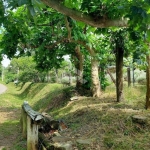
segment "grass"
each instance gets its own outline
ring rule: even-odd
[[[19,122],[20,118],[21,106],[25,100],[29,102],[29,103],[33,108],[35,110],[42,111],[42,109],[45,109],[48,105],[51,99],[61,91],[62,87],[61,85],[57,84],[47,84],[39,83],[37,84],[27,83],[23,86],[21,85],[16,88],[13,83],[10,83],[6,85],[8,89],[5,93],[0,95],[0,113],[1,111],[0,120],[0,149],[3,145],[7,148],[3,148],[3,149],[20,150],[25,150],[26,148],[26,140],[21,138],[20,120]]]
[[[31,83],[26,83],[25,85],[14,88],[14,85],[11,83],[7,85],[9,90],[4,94],[0,95],[0,106],[4,109],[0,111],[3,113],[8,111],[14,113],[13,116],[9,114],[7,120],[4,120],[0,125],[0,137],[8,138],[17,136],[16,140],[12,139],[13,143],[12,150],[25,150],[26,145],[26,141],[21,137],[21,133],[16,131],[20,130],[19,118],[20,118],[19,113],[22,104],[24,100],[27,100],[33,109],[41,112],[45,111],[57,119],[64,119],[67,124],[68,124],[69,128],[67,131],[62,133],[63,135],[75,138],[92,139],[93,143],[87,146],[86,145],[78,144],[75,146],[80,150],[85,149],[90,150],[95,149],[109,150],[107,149],[116,150],[149,150],[150,145],[149,142],[150,136],[149,132],[150,124],[142,125],[132,122],[132,116],[136,114],[144,115],[145,116],[149,116],[149,111],[144,110],[145,102],[145,97],[146,87],[143,85],[138,85],[128,88],[125,84],[124,89],[124,93],[125,101],[118,103],[116,102],[115,89],[114,85],[110,85],[103,93],[100,98],[85,97],[78,100],[70,101],[70,97],[74,96],[75,92],[72,87],[63,88],[61,84],[53,84],[39,83],[35,84]]]

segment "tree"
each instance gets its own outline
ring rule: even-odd
[[[10,64],[7,69],[8,69],[8,74],[6,76],[6,80],[9,81],[19,80],[19,81],[24,83],[27,82],[38,82],[42,80],[42,78],[41,78],[44,74],[44,79],[45,77],[44,73],[40,73],[36,68],[36,66],[35,62],[34,62],[32,57],[27,57],[27,56],[25,57],[20,57],[17,59],[18,58],[13,58],[10,63]]]
[[[82,54],[80,45],[77,45],[75,48],[75,52],[74,50],[75,54],[73,56],[72,54],[72,59],[74,63],[76,70],[77,81],[76,82],[76,88],[80,90],[83,86],[83,69],[84,59],[84,55]]]
[[[55,66],[56,69],[60,67],[60,64],[63,59],[63,55],[71,53],[73,54],[71,51],[75,45],[79,44],[85,47],[89,52],[92,57],[92,65],[91,66],[97,67],[96,74],[92,71],[91,70],[91,74],[94,74],[92,80],[94,90],[93,91],[93,95],[99,96],[98,92],[100,92],[100,84],[96,84],[99,82],[98,73],[98,62],[97,62],[96,66],[94,62],[99,60],[93,60],[97,57],[95,57],[96,53],[95,53],[93,48],[90,47],[90,45],[87,45],[88,41],[86,41],[85,36],[83,38],[82,33],[81,28],[77,27],[76,23],[74,23],[75,27],[73,31],[73,36],[72,40],[69,36],[70,32],[66,35],[66,30],[64,30],[63,25],[64,27],[64,23],[62,20],[61,26],[62,30],[61,30],[61,34],[57,31],[61,29],[60,28],[59,29],[57,22],[55,24],[55,18],[57,18],[56,13],[52,15],[54,19],[49,21],[51,24],[53,20],[53,24],[54,28],[50,28],[50,27],[51,26],[46,24],[47,19],[44,20],[45,15],[42,19],[43,19],[43,24],[42,24],[40,29],[36,28],[37,27],[32,26],[32,33],[29,32],[29,28],[26,28],[26,25],[22,27],[20,31],[19,28],[18,23],[16,23],[16,21],[13,22],[13,28],[11,28],[12,27],[6,25],[6,33],[4,34],[2,43],[3,53],[7,54],[10,57],[14,56],[17,51],[21,57],[25,52],[26,54],[30,53],[31,49],[35,51],[34,57],[37,64],[37,67],[41,70],[47,70],[51,69]],[[18,13],[14,14],[10,13],[11,17],[12,17],[11,20],[15,20],[16,15],[19,19]],[[69,26],[66,25],[68,30],[69,31],[72,24],[67,19],[67,24],[69,24]],[[17,33],[19,34],[21,33],[19,32],[23,33],[21,37],[16,36],[16,38],[12,39],[10,38],[13,36],[17,35]],[[12,35],[12,29],[14,28],[18,30],[14,33],[16,35]],[[58,32],[62,38],[63,39],[58,39]],[[60,19],[64,18],[64,16],[60,15],[59,16]],[[82,36],[77,36],[76,32],[77,32]],[[10,42],[6,44],[5,41],[6,41]],[[26,30],[26,32],[21,32],[22,30],[23,31]],[[66,47],[70,47],[71,49],[66,48]],[[63,37],[64,34],[67,37]],[[98,94],[94,94],[95,91]],[[38,19],[37,17],[37,21],[39,21]],[[31,36],[30,40],[29,36]],[[21,8],[20,11],[22,10]]]
[[[146,109],[150,109],[150,55],[145,56],[147,57],[147,65],[146,74],[147,84],[146,87],[147,85],[146,99],[146,106],[145,104]]]
[[[3,1],[0,1],[0,27],[3,22],[4,20],[4,15],[5,9],[4,8]]]
[[[60,1],[58,0],[40,0],[43,2],[48,6],[49,6],[62,13],[76,20],[84,22],[87,24],[100,28],[106,28],[116,26],[116,27],[120,27],[127,26],[127,22],[131,27],[131,25],[136,24],[136,29],[144,31],[145,29],[145,23],[147,23],[149,14],[148,13],[149,8],[148,5],[150,2],[147,0],[139,1],[135,3],[135,1],[127,1],[123,0],[123,1],[114,0],[113,2],[109,0],[103,1],[91,0],[75,1],[73,2],[69,0]],[[96,95],[98,96],[101,95],[97,93],[96,90],[99,91],[100,83],[99,85],[98,75],[97,70],[98,72],[98,61],[97,56],[96,49],[87,44],[87,41],[85,42],[78,40],[71,40],[72,43],[77,43],[81,45],[84,45],[89,52],[92,57],[91,60],[92,65],[90,66],[94,67],[90,70],[94,70],[91,73],[93,84],[92,83],[93,87],[92,89],[96,89],[94,94],[92,95]],[[16,2],[9,5],[7,6],[12,6],[13,8],[26,4],[31,15],[34,16],[35,13],[37,8],[44,8],[44,6],[40,3],[36,3],[38,2],[34,0],[32,1],[16,1]],[[70,28],[66,28],[69,30],[70,32]],[[12,44],[16,46],[16,43]]]
[[[92,26],[94,26],[100,28],[105,28],[114,26],[119,27],[123,27],[127,26],[128,21],[127,17],[134,21],[134,24],[137,17],[134,18],[134,16],[138,16],[138,23],[140,23],[147,17],[148,19],[147,13],[149,9],[149,4],[150,4],[149,0],[128,1],[124,0],[122,1],[114,0],[112,1],[108,0],[104,1],[90,0],[77,1],[66,0],[62,1],[58,0],[41,0],[43,3],[52,8],[78,21],[81,21]],[[121,18],[124,17],[124,19]]]
[[[119,102],[123,100],[123,62],[124,50],[123,35],[121,33],[117,33],[116,36],[115,43],[116,49],[115,47],[116,53],[116,90],[117,98],[117,102]]]

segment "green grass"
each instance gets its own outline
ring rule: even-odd
[[[77,144],[78,149],[98,149],[127,150],[149,150],[150,145],[149,142],[150,136],[149,132],[150,126],[149,124],[145,126],[133,123],[132,120],[132,116],[136,114],[147,116],[149,115],[149,111],[144,110],[145,102],[145,97],[146,87],[137,85],[134,87],[130,87],[124,86],[124,93],[125,101],[120,103],[116,103],[115,89],[114,85],[110,85],[106,90],[101,96],[101,98],[95,98],[89,97],[85,98],[75,101],[70,101],[70,97],[74,96],[73,87],[69,87],[63,88],[61,84],[53,84],[39,83],[35,84],[31,83],[27,83],[24,85],[19,85],[16,89],[12,83],[8,84],[8,91],[4,94],[0,95],[0,106],[4,108],[3,112],[7,110],[18,114],[18,117],[13,119],[8,116],[8,120],[0,124],[0,136],[6,136],[6,138],[15,135],[18,137],[13,141],[13,145],[12,150],[26,150],[26,140],[22,139],[19,121],[20,115],[18,112],[21,111],[21,106],[24,100],[28,101],[33,109],[41,112],[45,111],[57,119],[64,119],[69,127],[69,131],[62,133],[66,136],[74,137],[87,138],[93,139],[93,144],[86,146],[81,144]]]
[[[31,83],[27,83],[22,86],[23,85],[20,85],[16,88],[13,83],[10,83],[6,85],[8,89],[7,90],[6,92],[0,95],[0,110],[2,114],[3,115],[4,115],[2,119],[4,118],[3,123],[0,123],[0,136],[3,137],[7,142],[7,139],[12,140],[13,143],[9,145],[13,145],[12,150],[25,150],[26,148],[26,140],[21,138],[20,119],[21,106],[25,100],[29,102],[29,103],[33,108],[34,110],[41,111],[47,108],[52,98],[59,94],[60,93],[62,89],[62,85],[58,84],[51,84],[41,83],[35,84]],[[16,140],[12,138],[16,136]]]

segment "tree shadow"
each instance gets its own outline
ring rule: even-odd
[[[17,91],[20,91],[19,94],[13,94],[16,96],[24,98],[30,98],[28,99],[32,98],[31,99],[45,87],[47,85],[44,83],[39,83],[37,84],[36,82],[36,84],[32,82],[27,84],[22,84],[21,88]]]
[[[58,89],[57,89],[44,95],[44,97],[43,97],[38,101],[35,103],[34,102],[33,108],[37,111],[41,111],[42,113],[42,111],[46,112],[47,110],[56,109],[63,106],[69,101],[71,96],[70,92],[67,91],[73,88],[71,87],[66,87],[68,88]]]

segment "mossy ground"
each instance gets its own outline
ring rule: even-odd
[[[74,138],[81,138],[85,139],[90,138],[93,142],[89,146],[79,144],[75,146],[80,150],[97,150],[109,150],[107,149],[116,150],[149,150],[150,145],[149,143],[150,135],[149,131],[150,127],[149,125],[140,125],[132,122],[132,116],[136,114],[144,115],[145,116],[149,116],[149,111],[144,109],[145,103],[145,97],[146,87],[143,85],[137,85],[133,87],[128,88],[125,83],[124,90],[124,95],[125,101],[118,103],[116,102],[115,89],[114,85],[110,85],[102,94],[100,98],[84,97],[78,100],[70,101],[70,97],[78,94],[74,89],[74,87],[64,87],[60,84],[53,84],[39,83],[35,84],[31,83],[27,83],[24,85],[19,85],[16,89],[12,82],[7,85],[8,89],[6,93],[0,95],[1,118],[4,120],[0,122],[0,142],[2,142],[1,140],[3,137],[3,143],[4,149],[19,150],[26,150],[26,140],[22,138],[21,133],[19,121],[20,117],[21,106],[24,100],[28,101],[31,106],[35,110],[42,112],[46,112],[56,119],[62,119],[65,121],[69,128],[61,134]]]

